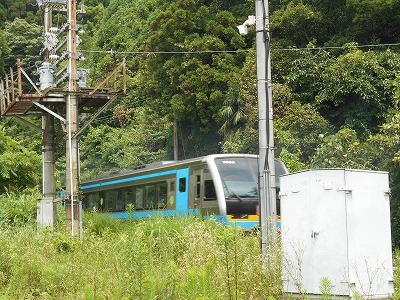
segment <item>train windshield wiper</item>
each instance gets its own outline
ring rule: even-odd
[[[229,188],[224,179],[222,179],[222,182],[226,191],[229,193],[229,196],[225,196],[225,199],[231,198],[232,196],[232,195],[238,200],[241,202],[243,202],[243,199],[238,195],[230,188]]]

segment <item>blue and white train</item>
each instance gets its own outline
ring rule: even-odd
[[[139,166],[132,170],[124,170],[103,175],[95,179],[83,182],[80,187],[83,194],[83,209],[88,210],[94,210],[106,213],[114,217],[123,219],[134,218],[141,218],[155,214],[168,215],[193,214],[208,217],[212,216],[219,221],[249,229],[259,225],[258,206],[258,156],[249,154],[218,154],[179,161],[169,161]],[[285,166],[280,160],[275,160],[276,185],[279,189],[279,176],[287,173]],[[133,209],[127,211],[129,203]]]

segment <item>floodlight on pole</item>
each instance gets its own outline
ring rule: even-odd
[[[241,35],[247,35],[248,31],[248,26],[250,25],[254,25],[255,23],[255,16],[248,16],[248,18],[242,25],[238,25],[237,27]]]

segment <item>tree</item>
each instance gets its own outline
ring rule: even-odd
[[[309,4],[306,4],[300,1],[291,1],[286,5],[275,11],[271,16],[272,32],[279,39],[289,40],[292,42],[292,46],[303,47],[315,39],[319,40],[320,29],[322,22],[321,12],[317,10]]]
[[[317,168],[343,168],[366,169],[375,169],[378,167],[373,164],[373,152],[369,143],[360,141],[355,130],[344,128],[334,134],[323,137],[323,142],[316,150],[311,163],[312,167]]]
[[[395,0],[349,0],[347,3],[347,11],[353,11],[354,13],[352,20],[353,25],[352,25],[350,30],[346,32],[346,34],[352,36],[355,41],[361,43],[393,43],[398,42],[399,34],[396,28],[400,27],[400,18],[397,12],[400,10],[400,2]]]
[[[3,30],[0,30],[0,74],[2,74],[4,73],[5,63],[4,59],[10,52]]]
[[[391,210],[392,238],[393,242],[396,247],[400,247],[400,211],[399,207],[400,201],[400,114],[397,108],[389,111],[386,121],[380,128],[379,132],[369,138],[369,142],[374,146],[374,153],[375,164],[379,169],[388,171],[389,173],[391,193]]]
[[[199,2],[190,0],[166,1],[152,0],[154,1],[112,1],[106,11],[103,25],[97,35],[97,46],[107,50],[112,49],[119,51],[149,51],[149,56],[137,56],[127,62],[133,71],[130,83],[137,102],[143,101],[157,111],[161,117],[168,116],[170,120],[176,119],[181,124],[183,139],[187,141],[184,156],[189,157],[198,155],[200,151],[218,151],[218,130],[220,126],[218,112],[223,105],[225,93],[229,90],[231,82],[240,69],[244,59],[244,54],[228,53],[246,46],[245,39],[238,34],[236,27],[246,14],[240,15],[240,21],[227,9],[235,7],[234,11],[240,11],[244,4],[239,0],[237,8],[233,2],[217,1],[203,1]],[[110,65],[114,57],[98,58],[97,67]],[[197,139],[191,138],[197,135],[204,135]]]
[[[393,83],[400,69],[400,55],[389,50],[382,52],[376,52],[370,51],[364,52],[358,49],[352,49],[336,58],[331,58],[325,51],[316,53],[304,50],[302,57],[293,62],[292,72],[287,76],[288,84],[292,89],[297,98],[302,102],[311,104],[320,111],[323,116],[339,128],[342,126],[354,129],[365,140],[370,133],[376,133],[379,125],[383,123],[387,112],[394,102],[395,87]]]
[[[32,151],[30,151],[25,148],[8,136],[1,129],[0,134],[0,193],[4,193],[6,191],[14,191],[14,192],[40,184],[41,174],[41,156]]]
[[[25,67],[35,67],[35,63],[42,60],[39,55],[42,44],[42,26],[37,25],[33,23],[29,23],[24,19],[15,18],[12,22],[6,23],[4,31],[6,40],[8,43],[10,50],[10,55],[6,57],[6,65],[10,66],[14,65],[16,61],[16,57],[20,57]]]
[[[103,125],[96,127],[90,127],[89,132],[82,137],[80,146],[81,152],[81,162],[82,178],[85,179],[95,177],[102,173],[123,169],[131,169],[139,165],[167,159],[166,149],[166,142],[170,129],[171,125],[165,118],[160,118],[155,115],[153,110],[149,107],[143,107],[135,110],[133,120],[128,124],[121,128],[114,128],[107,125]]]
[[[294,101],[294,95],[288,86],[280,84],[274,84],[272,88],[274,116],[275,155],[278,157],[286,164],[290,171],[297,171],[306,168],[309,164],[310,160],[314,153],[314,149],[320,145],[321,141],[320,136],[331,133],[332,129],[328,121],[321,116],[316,109],[309,104],[302,104],[298,101]],[[242,71],[240,85],[229,96],[224,99],[229,99],[228,105],[221,110],[221,114],[223,114],[227,117],[224,129],[231,129],[225,135],[225,139],[223,143],[223,150],[227,152],[231,151],[235,152],[254,153],[258,153],[258,110],[257,87],[255,75],[256,71],[255,55],[252,54],[248,56]]]
[[[41,15],[37,13],[37,6],[33,5],[32,1],[28,0],[2,0],[0,4],[0,26],[3,26],[5,21],[12,21],[18,18],[26,20],[30,24],[34,23],[38,24],[40,19],[39,15]]]

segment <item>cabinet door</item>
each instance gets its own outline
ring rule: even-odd
[[[392,261],[390,221],[389,182],[387,173],[349,170],[346,173],[346,179],[349,189],[347,193],[347,208],[348,230],[349,256],[349,275],[348,282],[351,287],[352,291],[356,291],[367,297],[374,295],[380,295],[384,296],[393,292],[392,279]]]
[[[344,170],[315,170],[311,172],[310,181],[311,211],[310,246],[308,254],[306,258],[312,278],[309,278],[310,284],[310,292],[316,294],[321,293],[320,285],[323,278],[329,278],[333,294],[342,295],[349,295],[349,289],[346,279],[348,276],[348,243],[347,234],[346,193],[343,189],[344,183]]]
[[[344,194],[338,192],[338,188],[343,182],[343,172],[335,172],[338,170],[312,170],[281,177],[281,186],[282,192],[281,201],[282,223],[282,243],[284,254],[284,279],[287,283],[286,291],[296,293],[303,291],[312,294],[320,294],[320,283],[322,278],[329,278],[334,294],[348,295],[348,285],[343,282],[348,276],[347,261],[346,205]]]

